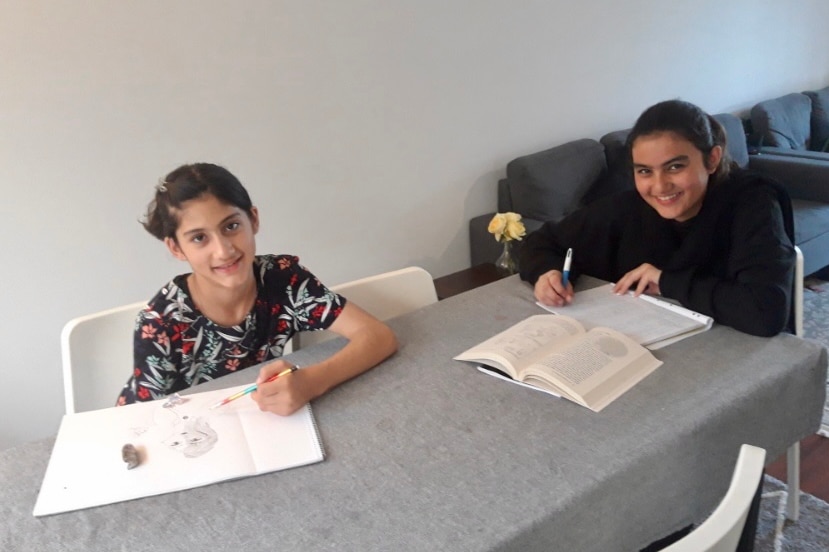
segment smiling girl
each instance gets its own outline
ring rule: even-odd
[[[371,368],[395,352],[397,345],[393,332],[383,323],[329,289],[299,263],[298,257],[287,255],[256,255],[255,238],[259,228],[259,213],[239,180],[223,167],[206,163],[179,166],[159,183],[143,224],[150,234],[162,241],[175,258],[187,262],[192,272],[175,277],[154,296],[137,318],[134,340],[134,372],[118,397],[118,405],[155,399],[255,364],[266,362],[258,376],[259,389],[251,395],[261,409],[286,416],[333,387]],[[292,365],[279,358],[286,344],[297,331],[328,329],[347,338],[349,343],[328,359],[267,383],[266,379]]]
[[[562,285],[561,269],[567,248],[575,250],[570,274],[585,274],[616,283],[613,291],[658,294],[677,300],[688,308],[713,317],[718,322],[754,335],[773,336],[785,328],[789,319],[795,259],[790,200],[778,185],[756,174],[736,168],[727,155],[725,131],[715,119],[693,104],[672,99],[652,106],[641,115],[626,140],[636,189],[615,194],[584,207],[557,223],[548,222],[525,240],[520,256],[521,278],[533,284],[536,298],[544,304],[562,306],[574,301],[572,284]]]

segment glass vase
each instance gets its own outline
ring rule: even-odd
[[[496,269],[501,273],[505,275],[511,275],[518,272],[518,264],[513,251],[512,241],[505,241],[503,244],[503,249],[501,254],[495,262]]]

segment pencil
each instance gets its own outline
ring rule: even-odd
[[[216,403],[209,408],[211,409],[215,409],[254,391],[258,389],[258,384],[254,384]],[[266,383],[271,382],[282,376],[286,375],[295,371],[298,369],[298,365],[292,365],[291,367],[280,372],[272,376],[266,380]]]

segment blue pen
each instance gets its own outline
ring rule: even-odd
[[[567,288],[569,280],[569,275],[571,266],[572,256],[572,248],[568,248],[565,259],[562,274],[562,283],[565,288]]]

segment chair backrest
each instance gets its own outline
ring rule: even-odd
[[[133,358],[133,334],[137,313],[146,306],[146,302],[139,302],[76,318],[66,323],[61,334],[61,348],[66,414],[115,406],[116,399],[122,387],[132,374]]]
[[[663,552],[734,552],[737,548],[748,514],[762,477],[766,451],[759,447],[743,444],[740,450],[735,469],[728,489],[724,497],[712,514],[698,527],[682,539],[664,549]]]
[[[332,291],[339,293],[378,319],[384,321],[434,303],[438,300],[432,275],[421,267],[409,267],[368,277],[331,287]],[[336,336],[332,331],[315,331],[313,332],[302,332],[294,338],[293,348],[297,349],[321,342]]]
[[[803,325],[803,314],[804,306],[803,302],[804,294],[804,257],[802,252],[799,247],[795,245],[794,247],[796,255],[795,273],[794,278],[793,315],[793,330],[795,335],[802,338],[804,334]]]

